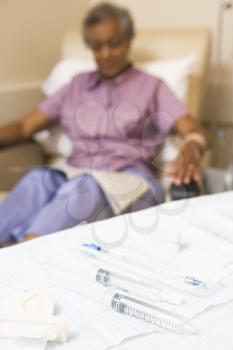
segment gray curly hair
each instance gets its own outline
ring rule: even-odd
[[[135,34],[134,24],[131,16],[129,12],[125,8],[119,7],[110,3],[106,2],[102,2],[94,7],[89,11],[84,19],[83,24],[83,38],[87,45],[89,44],[88,36],[88,32],[91,27],[96,24],[103,21],[108,18],[112,18],[117,20],[120,22],[125,38],[129,41],[131,41]]]

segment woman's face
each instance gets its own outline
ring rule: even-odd
[[[89,45],[93,52],[96,62],[101,73],[105,78],[111,78],[115,76],[123,70],[126,66],[128,62],[129,41],[125,37],[122,31],[120,23],[116,19],[109,18],[105,20],[94,25],[89,29],[88,38]]]

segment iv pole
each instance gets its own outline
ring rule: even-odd
[[[214,114],[212,118],[210,131],[211,133],[211,142],[213,149],[213,161],[216,162],[216,142],[219,123],[218,118],[220,114],[220,102],[221,104],[220,98],[221,94],[220,93],[221,78],[222,66],[222,43],[223,25],[224,13],[233,7],[233,1],[219,0],[217,20],[217,38],[216,42],[215,63],[215,67],[214,90],[214,97],[213,102],[215,106],[214,110]]]

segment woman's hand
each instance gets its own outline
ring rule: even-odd
[[[184,141],[184,145],[179,155],[170,165],[168,170],[168,174],[172,177],[173,181],[176,185],[189,184],[193,180],[198,183],[201,179],[200,164],[201,157],[201,153],[206,149],[207,143],[206,137],[203,131],[200,127],[196,120],[189,116],[185,116],[179,119],[176,123],[175,128],[178,134]]]
[[[200,163],[200,151],[198,145],[194,142],[189,142],[184,145],[180,153],[176,159],[170,165],[168,170],[168,174],[172,177],[173,181],[176,185],[185,184],[189,184],[193,180],[198,183],[201,179],[201,174],[199,165]]]
[[[52,126],[54,122],[50,119],[42,112],[36,109],[17,120],[7,124],[0,127],[0,148],[14,144],[30,140],[35,133],[44,129],[48,128]]]

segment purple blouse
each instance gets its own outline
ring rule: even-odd
[[[131,66],[112,80],[103,79],[97,71],[76,75],[71,82],[40,104],[38,108],[50,118],[54,119],[62,126],[73,142],[73,151],[69,161],[71,166],[108,170],[117,170],[128,167],[151,169],[153,160],[164,140],[178,119],[188,114],[186,107],[173,94],[163,81]]]

